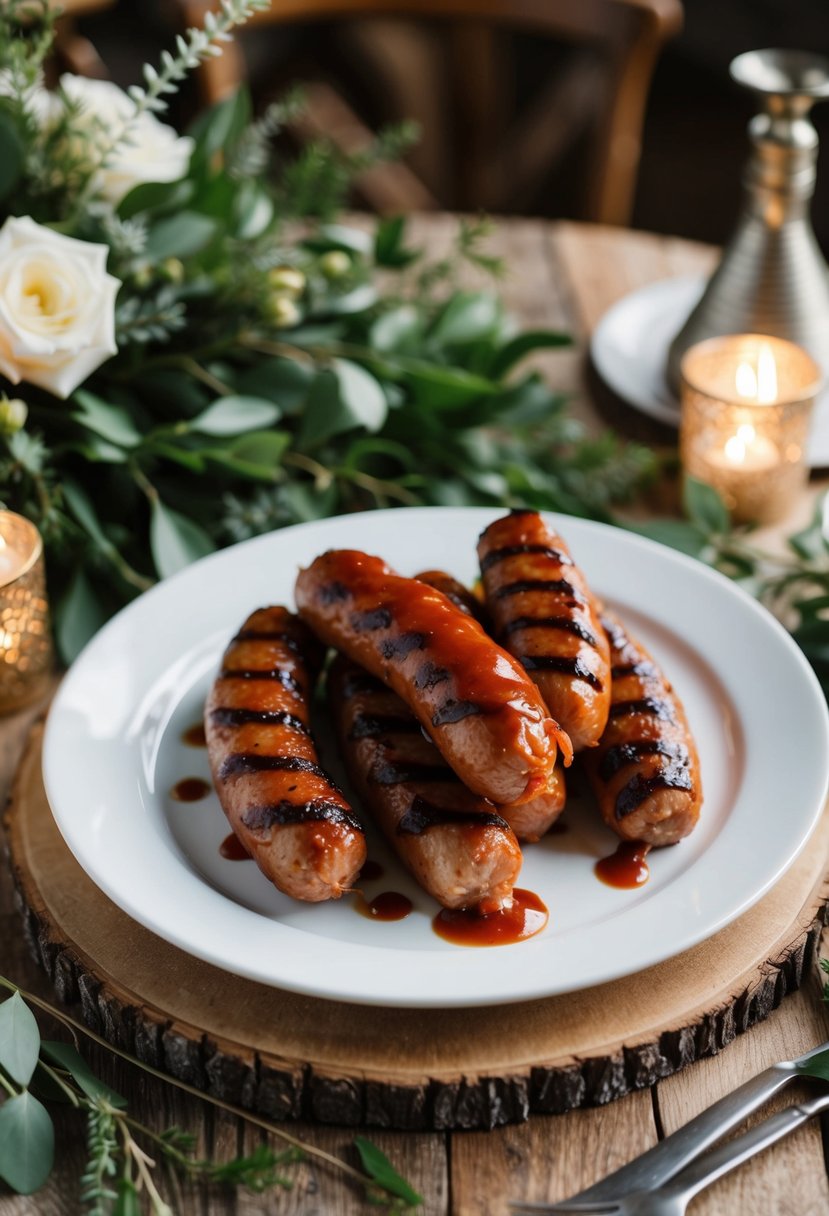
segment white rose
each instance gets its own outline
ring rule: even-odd
[[[67,237],[26,218],[8,218],[0,231],[0,373],[14,384],[24,380],[64,398],[110,356],[118,352],[114,336],[114,304],[120,281],[105,271],[108,247]]]
[[[136,185],[146,182],[171,182],[185,176],[195,143],[190,137],[180,137],[173,128],[161,122],[151,113],[143,113],[130,124],[125,141],[112,151],[96,176],[98,192],[115,205]],[[60,83],[69,99],[82,104],[83,112],[76,124],[83,128],[84,114],[90,117],[103,135],[95,133],[98,142],[107,144],[130,122],[136,106],[127,94],[113,83],[64,74]]]

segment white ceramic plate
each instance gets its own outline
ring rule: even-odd
[[[602,379],[620,397],[637,410],[671,426],[678,427],[680,414],[679,401],[667,383],[665,369],[670,344],[699,300],[706,282],[706,278],[684,276],[654,282],[623,297],[603,315],[591,338],[591,358]],[[816,402],[808,448],[808,458],[811,468],[829,467],[829,387]]]
[[[416,910],[400,922],[379,923],[358,915],[352,897],[324,905],[303,905],[277,893],[251,862],[225,861],[217,850],[228,829],[214,795],[193,803],[174,802],[169,791],[181,778],[209,776],[206,752],[183,744],[182,733],[197,720],[225,644],[252,609],[268,602],[291,602],[296,569],[329,547],[357,547],[382,555],[406,575],[441,566],[469,583],[476,576],[475,539],[497,512],[479,509],[410,509],[339,517],[276,532],[210,556],[139,598],[99,632],[65,677],[49,715],[44,750],[45,785],[56,820],[71,850],[95,882],[135,920],[193,955],[241,975],[300,992],[359,1003],[441,1007],[512,1002],[582,988],[645,968],[710,936],[760,898],[792,862],[817,822],[827,787],[827,711],[817,682],[798,649],[769,615],[728,581],[692,560],[620,530],[565,517],[556,521],[599,595],[611,604],[661,661],[683,699],[699,746],[706,797],[701,822],[690,839],[650,857],[651,879],[641,890],[617,890],[599,883],[592,867],[617,844],[588,800],[565,811],[569,831],[528,848],[519,884],[540,894],[550,910],[549,924],[541,934],[518,945],[464,949],[437,938],[430,925],[437,906],[407,878],[382,844],[372,839],[368,852],[385,866],[384,878],[365,887],[369,898],[387,888],[409,894]]]

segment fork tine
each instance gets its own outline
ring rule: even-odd
[[[508,1206],[510,1211],[516,1216],[565,1216],[570,1213],[585,1216],[612,1216],[621,1210],[619,1202],[614,1200],[596,1201],[573,1199],[554,1203],[523,1201],[509,1201]]]

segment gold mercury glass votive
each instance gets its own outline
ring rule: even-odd
[[[48,605],[45,582],[42,539],[36,527],[28,519],[9,511],[0,511],[0,713],[8,712],[32,702],[45,691],[53,659]]]
[[[735,522],[770,523],[785,517],[805,485],[807,474],[805,455],[813,402],[821,386],[821,370],[806,351],[789,341],[765,335],[745,334],[712,338],[690,347],[681,361],[681,398],[680,455],[685,472],[718,490]]]

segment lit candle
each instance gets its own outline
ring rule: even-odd
[[[30,521],[10,511],[0,511],[0,712],[11,711],[37,699],[45,690],[53,660],[41,536]]]
[[[763,335],[731,335],[702,342],[687,351],[682,362],[682,409],[680,444],[683,466],[687,472],[718,490],[736,522],[769,523],[786,515],[805,483],[807,472],[804,458],[812,405],[822,380],[817,365],[804,350],[787,341]]]

